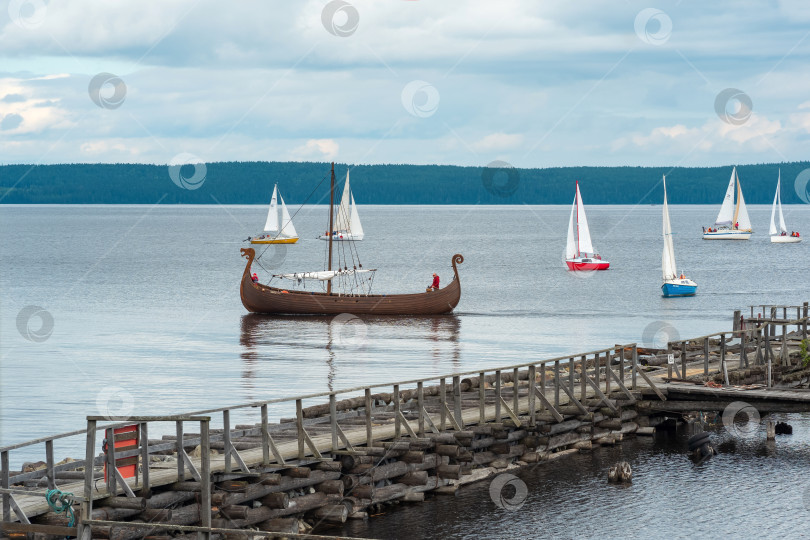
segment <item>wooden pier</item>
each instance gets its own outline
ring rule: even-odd
[[[632,344],[503,367],[244,404],[171,416],[87,417],[87,428],[0,448],[1,539],[21,535],[39,538],[66,537],[123,539],[214,538],[317,538],[309,528],[368,516],[369,512],[393,501],[419,503],[427,493],[451,493],[466,483],[480,480],[511,468],[552,460],[603,445],[613,445],[632,435],[651,435],[666,418],[682,419],[689,412],[722,411],[741,400],[761,413],[810,411],[810,368],[801,351],[808,338],[808,303],[798,306],[767,306],[743,323],[735,312],[733,330],[670,343],[660,351]],[[71,437],[85,439],[85,459],[55,462],[54,441]],[[12,452],[44,446],[44,460],[17,471],[10,470]],[[288,406],[290,419],[269,421],[269,407]],[[155,440],[148,437],[168,422],[174,433]],[[248,425],[230,425],[236,413],[253,415]],[[304,407],[315,398],[323,403]]]

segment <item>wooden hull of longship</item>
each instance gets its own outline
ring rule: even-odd
[[[250,269],[255,253],[251,248],[243,249],[241,253],[249,259],[240,284],[240,294],[243,305],[249,312],[269,314],[298,314],[329,315],[342,313],[384,315],[433,315],[453,312],[460,299],[461,290],[456,264],[463,262],[463,256],[453,255],[453,264],[455,279],[445,288],[430,292],[411,294],[381,295],[358,295],[352,296],[282,289],[253,282],[250,276]]]

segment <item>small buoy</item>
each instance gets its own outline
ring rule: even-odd
[[[608,481],[611,483],[630,483],[632,480],[632,470],[630,464],[624,460],[610,468],[608,474]]]
[[[775,434],[780,435],[790,435],[794,432],[792,426],[784,422],[777,422],[775,426]]]

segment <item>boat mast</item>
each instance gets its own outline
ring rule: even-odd
[[[329,215],[328,244],[328,271],[332,271],[333,227],[334,197],[335,179],[334,166],[334,162],[332,162],[331,167],[330,192]],[[327,281],[327,294],[331,294],[332,281],[331,279]]]

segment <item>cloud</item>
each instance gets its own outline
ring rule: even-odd
[[[4,131],[13,130],[20,126],[23,121],[23,117],[20,115],[15,113],[11,113],[3,117],[0,121],[0,130]]]
[[[309,139],[304,145],[294,148],[290,154],[291,159],[295,161],[304,161],[332,160],[337,156],[339,148],[339,144],[332,139]]]
[[[515,149],[523,143],[524,136],[521,134],[492,133],[471,144],[471,147],[476,151],[481,153]]]

